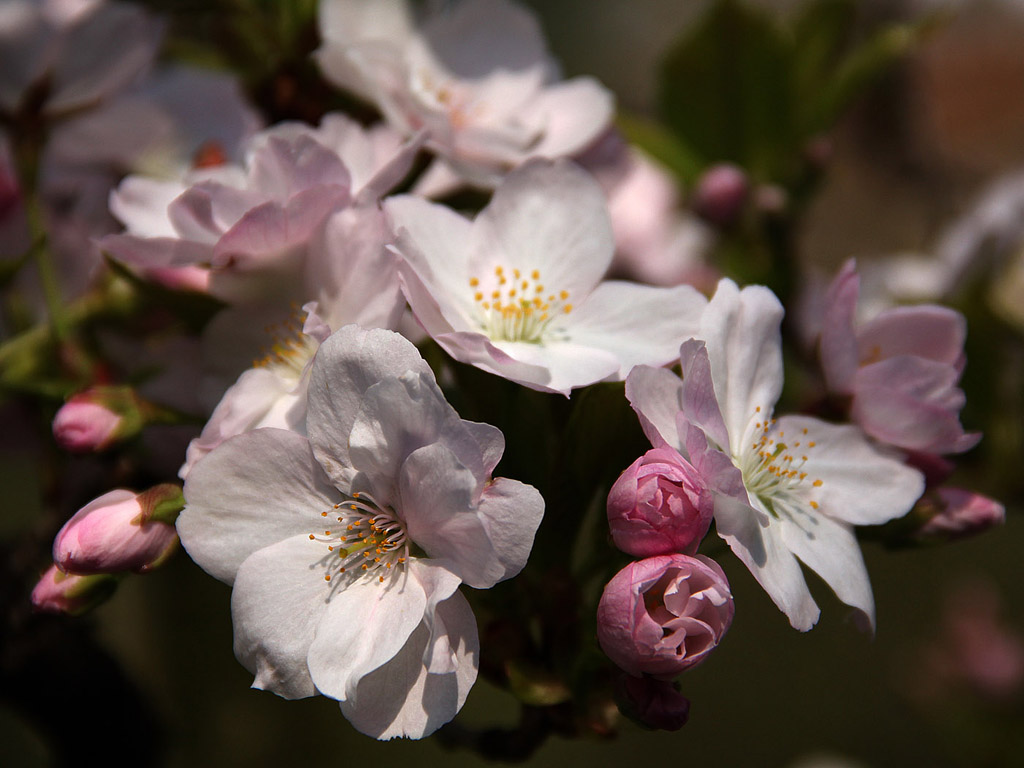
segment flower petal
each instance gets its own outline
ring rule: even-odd
[[[820,486],[808,491],[808,497],[816,500],[822,513],[849,524],[858,525],[880,524],[906,514],[923,492],[924,482],[922,475],[893,456],[885,454],[871,445],[859,429],[849,425],[833,425],[811,417],[799,416],[785,416],[778,419],[775,430],[796,436],[808,430],[803,439],[808,460],[804,466],[809,481],[821,480]]]
[[[669,446],[681,453],[685,458],[687,454],[677,427],[677,415],[680,411],[683,383],[679,377],[670,370],[641,365],[634,368],[627,377],[625,387],[625,394],[633,409],[637,414],[643,430],[654,447]]]
[[[784,310],[773,292],[762,286],[749,286],[740,291],[731,280],[723,279],[705,311],[701,326],[701,336],[706,342],[714,388],[728,432],[732,454],[737,455],[749,440],[748,430],[753,429],[757,407],[764,418],[768,417],[781,392],[783,377],[780,325]]]
[[[768,522],[766,517],[736,498],[715,493],[715,519],[717,531],[785,615],[796,630],[807,631],[817,622],[820,612],[812,597],[796,558],[785,544],[778,522]]]
[[[425,622],[413,633],[406,645],[391,661],[361,679],[356,692],[355,702],[341,701],[342,714],[361,732],[379,739],[389,739],[397,737],[420,738],[427,736],[449,721],[458,713],[476,679],[479,662],[479,643],[475,620],[467,602],[461,594],[457,592],[436,607],[435,616],[444,625],[447,645],[453,652],[455,671],[447,674],[430,674],[423,659],[431,641],[430,630]]]
[[[223,443],[194,467],[185,481],[184,491],[186,506],[178,518],[176,526],[183,545],[193,560],[214,577],[231,584],[241,563],[254,552],[291,536],[308,533],[319,520],[319,512],[329,508],[342,498],[313,457],[308,440],[294,433],[275,429],[262,429],[240,435]]]
[[[236,657],[256,676],[253,687],[272,691],[285,698],[302,698],[316,693],[307,665],[307,655],[319,624],[329,605],[330,585],[324,581],[324,570],[318,566],[323,546],[298,534],[257,551],[247,558],[238,569],[231,600],[234,629],[234,646]]]
[[[605,350],[614,354],[620,363],[618,378],[623,380],[633,367],[641,364],[659,366],[673,362],[678,353],[680,340],[697,335],[700,326],[701,314],[708,301],[691,286],[683,285],[670,288],[653,287],[620,281],[607,281],[600,284],[569,316],[569,333],[573,343]]]
[[[451,562],[462,580],[475,588],[487,588],[518,573],[525,564],[543,513],[544,503],[537,489],[516,481],[500,478],[487,486],[480,495],[480,478],[463,465],[452,451],[442,444],[436,443],[418,450],[407,458],[402,468],[400,484],[403,512],[410,537],[433,558],[443,558]]]
[[[374,578],[366,578],[342,585],[332,594],[309,649],[307,660],[309,672],[316,687],[323,694],[341,701],[354,699],[360,679],[389,662],[402,650],[413,631],[422,623],[426,602],[424,590],[413,569],[395,574],[381,584]],[[360,701],[354,700],[353,704],[358,708]],[[324,582],[325,592],[330,590]]]
[[[383,378],[400,376],[408,371],[432,375],[429,367],[412,344],[396,333],[382,329],[366,330],[351,324],[335,332],[320,346],[312,368],[308,397],[307,426],[314,452],[330,477],[346,484],[352,473],[348,447],[350,435],[364,392]]]

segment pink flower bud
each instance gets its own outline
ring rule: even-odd
[[[157,512],[182,506],[180,488],[170,484],[157,486],[142,494],[120,489],[111,491],[96,499],[81,509],[68,521],[55,538],[53,549],[54,562],[65,572],[78,574],[117,573],[126,571],[145,572],[161,565],[174,550],[178,541],[173,522]]]
[[[699,180],[695,189],[692,205],[695,212],[706,220],[718,226],[728,226],[735,222],[741,212],[749,194],[749,181],[743,170],[732,164],[720,164],[709,168]]]
[[[669,679],[702,661],[718,644],[730,625],[734,614],[734,604],[725,574],[715,562],[706,557],[675,554],[650,558],[630,564],[613,577],[604,590],[597,610],[597,637],[602,650],[623,670],[634,676],[645,674],[661,679]]]
[[[134,435],[141,429],[143,422],[139,400],[129,387],[96,387],[72,396],[58,411],[52,426],[54,436],[59,445],[66,450],[78,452],[101,451],[118,441]]]
[[[637,722],[650,728],[671,731],[679,730],[688,721],[690,701],[677,690],[671,682],[652,678],[648,676],[638,677],[622,674],[616,684],[617,699],[622,713]]]
[[[117,579],[107,574],[95,575],[81,575],[65,574],[55,564],[42,576],[32,592],[31,599],[33,606],[39,611],[77,615],[84,613],[110,597],[116,587]]]
[[[916,533],[917,539],[947,541],[971,536],[1005,522],[1005,507],[993,499],[960,488],[938,488],[935,493],[939,506],[938,511]]]
[[[612,537],[617,547],[634,556],[645,557],[676,552],[693,554],[709,528],[713,515],[713,499],[707,485],[692,465],[670,447],[651,449],[625,470],[612,487],[608,497],[607,511]]]

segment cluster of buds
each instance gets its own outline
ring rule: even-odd
[[[162,565],[177,549],[178,539],[174,523],[184,504],[181,488],[173,484],[160,484],[138,494],[124,489],[113,490],[92,501],[72,516],[56,536],[53,547],[53,564],[40,580],[32,592],[32,601],[37,610],[78,614],[86,612],[112,594],[120,577],[129,573],[146,573]]]
[[[714,509],[712,494],[696,469],[674,449],[663,447],[650,450],[623,472],[608,495],[607,512],[613,541],[622,551],[641,558],[619,571],[606,585],[597,610],[597,638],[602,649],[615,664],[626,673],[619,688],[622,711],[649,727],[676,730],[686,723],[690,703],[673,686],[670,679],[702,661],[718,645],[733,620],[734,606],[728,582],[722,569],[710,558],[694,554],[709,529]]]

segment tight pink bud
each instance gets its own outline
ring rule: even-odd
[[[181,492],[178,486],[168,484],[155,487],[142,494],[120,489],[111,491],[96,499],[81,509],[68,521],[55,538],[53,549],[54,562],[64,571],[77,574],[116,573],[129,571],[146,572],[163,563],[177,545],[178,541],[172,518],[168,519],[156,511],[175,508],[174,513],[181,509]]]
[[[729,226],[737,220],[747,199],[749,191],[749,184],[747,176],[741,168],[730,164],[720,164],[709,168],[699,180],[695,191],[692,206],[696,213],[713,224],[720,226]]]
[[[617,547],[634,556],[645,557],[676,552],[693,554],[709,528],[713,515],[713,499],[709,489],[694,467],[673,449],[665,447],[650,450],[626,469],[614,484],[608,496],[607,511],[612,537]]]
[[[938,488],[935,493],[938,510],[917,532],[915,536],[918,540],[933,541],[947,541],[966,537],[980,533],[994,526],[1005,522],[1005,507],[993,499],[960,488]]]
[[[116,588],[117,578],[106,574],[96,575],[76,575],[64,573],[55,564],[42,576],[33,591],[31,597],[32,605],[39,611],[77,615],[86,612],[108,598]]]
[[[613,577],[604,590],[597,611],[597,635],[600,646],[612,661],[629,674],[636,676],[647,674],[660,679],[669,679],[702,661],[718,644],[732,622],[734,605],[725,574],[715,562],[706,557],[675,554],[650,558],[630,564]]]
[[[136,435],[144,425],[143,404],[130,387],[108,386],[98,386],[72,396],[57,413],[52,426],[54,435],[59,445],[67,450],[79,452],[104,450],[116,442]]]

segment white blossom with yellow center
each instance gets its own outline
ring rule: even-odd
[[[406,297],[421,326],[454,358],[538,390],[568,394],[572,389],[607,380],[623,380],[634,364],[665,365],[677,356],[679,341],[695,334],[706,299],[690,285],[662,288],[602,279],[612,260],[614,243],[604,195],[592,177],[571,162],[535,160],[512,172],[496,191],[490,203],[472,222],[447,208],[416,197],[398,196],[384,202],[395,237],[394,249],[402,258],[398,268]]]
[[[880,452],[855,426],[830,424],[809,416],[772,416],[782,388],[781,306],[771,291],[757,285],[740,291],[733,282],[723,279],[704,313],[698,334],[680,347],[681,378],[669,370],[638,366],[627,379],[626,393],[653,445],[669,445],[688,457],[714,491],[716,531],[740,558],[796,629],[808,630],[820,614],[804,578],[800,563],[814,570],[857,615],[863,625],[874,627],[874,604],[868,576],[852,526],[880,524],[906,514],[924,490],[923,476],[893,455]]]

